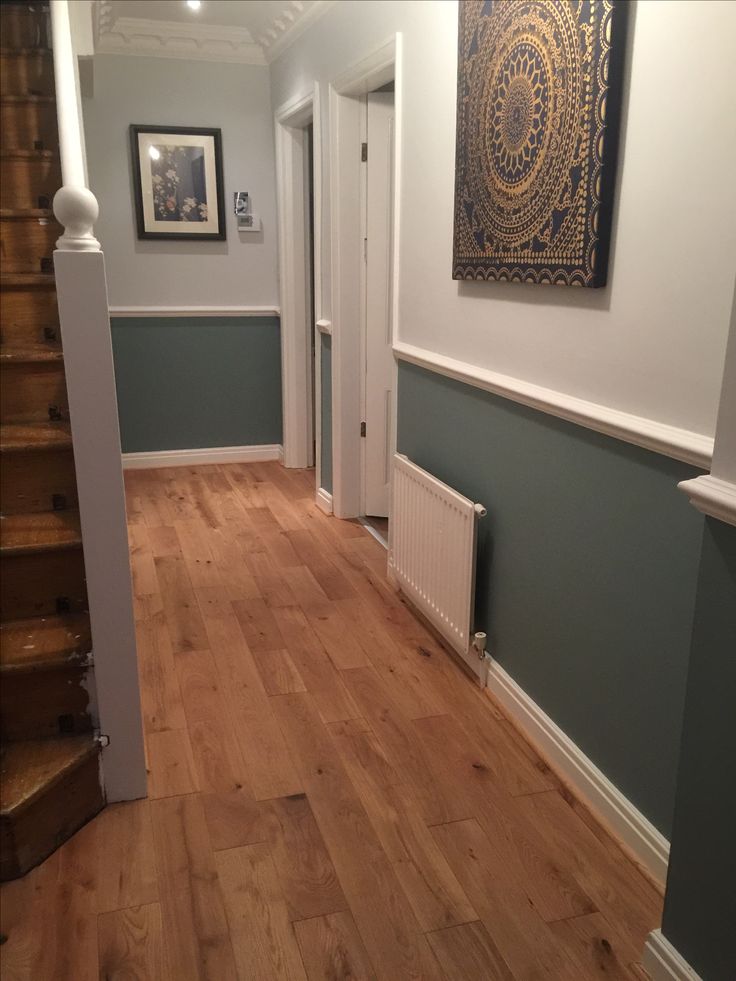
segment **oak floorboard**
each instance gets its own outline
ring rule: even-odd
[[[494,942],[488,931],[479,920],[435,931],[426,935],[431,947],[448,981],[515,981],[515,977]]]
[[[556,940],[580,966],[590,980],[606,978],[612,981],[635,981],[636,976],[629,965],[641,955],[641,951],[631,951],[630,945],[621,940],[611,928],[603,915],[598,912],[588,915],[570,918],[549,924],[549,928]]]
[[[237,974],[230,935],[202,804],[198,796],[188,795],[153,801],[151,807],[163,922],[165,955],[173,978],[202,981],[235,981]]]
[[[290,922],[287,904],[283,895],[268,845],[263,843],[217,852],[215,859],[224,899],[238,972],[239,981],[307,981],[295,935]]]
[[[99,914],[128,907],[149,905],[158,901],[158,883],[154,853],[153,834],[149,801],[144,799],[108,805],[90,826],[94,831],[96,852],[95,907]]]
[[[163,931],[160,904],[154,903],[111,911],[98,917],[97,926],[99,954],[99,978],[103,981],[165,981],[171,976],[164,966],[163,945]]]
[[[296,759],[312,809],[330,854],[360,934],[379,976],[404,979],[441,978],[441,974],[389,861],[383,850],[357,794],[344,769],[331,739],[308,693],[274,697],[273,702],[281,725]]]
[[[136,634],[141,691],[141,702],[144,726],[146,732],[185,728],[186,720],[166,616],[162,609],[146,617],[140,609],[136,624]]]
[[[149,772],[148,787],[150,799],[154,799],[194,793],[199,789],[188,729],[181,729],[149,733],[146,740],[146,747]]]
[[[417,720],[414,725],[436,770],[447,775],[453,781],[455,794],[465,801],[467,809],[476,817],[495,849],[497,869],[520,886],[539,915],[546,920],[555,920],[597,911],[597,907],[576,877],[569,861],[552,850],[545,834],[539,831],[534,822],[528,821],[514,798],[506,792],[483,749],[470,743],[457,720],[448,715],[433,719]]]
[[[309,981],[377,981],[377,977],[352,916],[348,910],[311,918],[293,924]]]
[[[347,722],[330,725],[330,732],[353,785],[358,793],[385,852],[394,865],[394,869],[423,932],[472,921],[477,916],[421,815],[407,784],[392,767],[373,733],[360,725]]]
[[[187,571],[184,558],[178,554],[154,559],[156,572],[170,635],[174,652],[206,649],[208,645],[204,625]]]
[[[347,909],[347,903],[330,857],[306,795],[299,794],[262,803],[268,833],[268,842],[291,920],[299,920]]]

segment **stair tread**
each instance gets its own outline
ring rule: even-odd
[[[71,430],[68,423],[61,422],[55,423],[26,423],[8,424],[0,426],[0,452],[14,452],[28,450],[45,450],[62,449],[72,446]]]
[[[0,288],[4,289],[11,288],[27,288],[36,286],[43,288],[52,288],[55,284],[55,279],[53,274],[36,273],[13,273],[3,275],[0,279]]]
[[[0,673],[43,670],[81,662],[87,663],[92,646],[89,618],[86,613],[70,613],[10,621],[0,624]]]
[[[0,815],[4,819],[11,819],[66,775],[74,770],[92,755],[100,751],[93,734],[84,734],[49,740],[33,740],[11,743],[4,747],[2,759],[2,779],[0,783]]]
[[[0,150],[0,159],[18,159],[41,160],[51,159],[60,157],[58,150],[44,149],[8,148],[4,148]]]
[[[17,56],[34,56],[41,55],[50,57],[52,53],[50,48],[29,47],[27,48],[17,48],[4,46],[0,48],[0,57]]]
[[[14,514],[3,516],[0,520],[0,555],[5,556],[79,547],[82,541],[79,513],[70,509],[57,511]]]
[[[40,341],[36,342],[27,342],[22,345],[3,345],[0,349],[0,363],[47,362],[63,361],[63,352],[59,345]]]
[[[26,219],[43,218],[54,219],[53,210],[49,208],[19,209],[15,208],[2,208],[0,211],[0,220],[5,219]]]
[[[5,104],[55,104],[55,96],[51,95],[3,94],[0,98],[0,103]]]

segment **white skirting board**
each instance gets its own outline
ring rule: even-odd
[[[558,774],[592,810],[602,817],[611,829],[655,880],[664,885],[666,878],[669,855],[669,842],[610,781],[581,750],[526,693],[497,662],[492,661],[488,675],[488,689],[539,750]]]
[[[261,445],[204,448],[126,453],[122,455],[124,469],[144,469],[181,466],[195,466],[224,463],[240,463],[282,460],[284,454],[280,444],[265,444]]]
[[[332,494],[323,488],[318,488],[316,495],[316,504],[323,512],[329,515],[333,514],[333,499]]]
[[[663,935],[659,929],[650,933],[647,939],[642,957],[642,964],[651,977],[652,981],[702,981],[700,976],[684,959],[670,942]]]

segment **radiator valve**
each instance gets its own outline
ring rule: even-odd
[[[472,646],[478,655],[478,659],[482,661],[490,656],[486,653],[486,646],[487,636],[485,632],[479,631],[473,635]]]

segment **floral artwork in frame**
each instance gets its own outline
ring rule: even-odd
[[[221,129],[130,125],[130,132],[138,239],[224,240],[226,236],[222,170]]]

